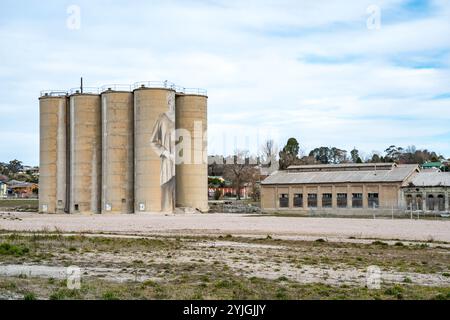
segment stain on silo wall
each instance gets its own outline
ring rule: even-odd
[[[70,169],[70,213],[85,213],[87,214],[100,212],[101,187],[101,100],[99,95],[83,94],[70,95],[70,130],[71,134],[70,153],[71,164]]]
[[[40,97],[40,176],[39,211],[43,213],[63,213],[66,205],[66,154],[67,150],[66,139],[66,119],[67,105],[66,97]]]
[[[107,91],[102,93],[102,202],[102,213],[132,213],[134,210],[134,144],[133,99],[133,94],[130,92],[121,92]]]
[[[176,115],[177,141],[183,140],[177,150],[177,157],[179,157],[176,168],[176,185],[177,207],[193,208],[203,212],[208,212],[208,198],[206,190],[208,189],[207,164],[207,143],[206,139],[207,123],[207,97],[198,95],[187,95],[179,94],[176,99]]]

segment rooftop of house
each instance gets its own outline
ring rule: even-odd
[[[262,182],[263,185],[280,184],[322,184],[326,183],[330,184],[339,183],[382,183],[386,182],[395,183],[403,183],[415,173],[419,171],[418,165],[399,165],[392,163],[376,163],[372,164],[348,164],[326,165],[315,165],[293,166],[284,171],[276,171],[268,177]]]
[[[22,181],[14,180],[10,180],[10,181],[6,183],[8,184],[10,188],[22,188],[31,187],[37,184]]]
[[[422,171],[416,175],[412,178],[408,185],[409,186],[424,187],[422,186],[431,187],[439,187],[441,186],[450,187],[450,172],[445,172],[433,171],[425,170],[427,171]]]
[[[439,168],[443,166],[444,165],[440,162],[427,162],[423,164],[422,163],[422,168]]]
[[[300,172],[323,171],[351,171],[384,170],[388,170],[397,165],[394,163],[345,163],[341,164],[325,164],[303,165],[295,165],[288,167],[288,171],[295,172]]]

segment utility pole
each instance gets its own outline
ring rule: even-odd
[[[80,86],[80,91],[82,95],[83,93],[83,77],[81,77]]]

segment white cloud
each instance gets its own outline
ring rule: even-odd
[[[225,132],[252,133],[258,128],[274,128],[281,144],[288,136],[297,136],[307,149],[319,145],[354,146],[366,150],[382,150],[389,144],[411,144],[431,148],[450,156],[449,129],[445,121],[450,120],[449,100],[433,100],[432,97],[449,91],[450,69],[450,9],[447,1],[433,0],[436,9],[428,14],[396,20],[388,18],[390,12],[397,12],[406,0],[376,1],[382,10],[382,29],[370,32],[366,27],[366,7],[374,1],[286,1],[154,1],[150,2],[80,1],[82,20],[81,31],[71,31],[65,28],[66,10],[61,4],[40,4],[35,17],[28,19],[11,16],[0,25],[2,44],[0,51],[0,113],[3,123],[0,133],[13,131],[37,137],[38,118],[37,97],[40,90],[76,87],[82,74],[87,85],[98,86],[111,83],[131,83],[144,80],[169,80],[186,87],[205,87],[209,93],[209,134],[214,142],[209,149],[217,153],[224,149],[221,140]],[[15,145],[1,145],[0,161],[6,161],[10,154],[15,152],[27,162],[38,163],[38,146],[25,146],[33,151],[24,153],[25,144],[18,139]],[[423,65],[431,58],[441,64],[440,68],[415,68],[407,66],[409,56]]]

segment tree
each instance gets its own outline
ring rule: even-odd
[[[312,150],[309,155],[315,159],[316,161],[321,163],[322,164],[329,164],[330,162],[330,151],[328,147],[320,147]]]
[[[10,172],[10,173],[15,174],[22,170],[23,170],[23,166],[22,162],[16,159],[15,159],[11,161],[10,161],[7,167]]]
[[[8,164],[6,163],[0,162],[0,174],[7,176],[9,175],[9,173]]]
[[[330,162],[334,164],[344,163],[347,162],[347,151],[345,150],[334,147],[330,148],[329,147]]]
[[[398,162],[403,152],[403,148],[401,147],[396,147],[395,145],[391,145],[385,150],[386,156],[385,158],[386,162]]]
[[[248,151],[240,150],[235,151],[235,156],[233,156],[233,161],[227,161],[224,170],[224,179],[229,180],[233,185],[236,190],[237,194],[237,199],[240,200],[240,191],[243,185],[252,181],[257,173],[257,170],[254,165],[249,165],[249,160]]]
[[[280,170],[284,170],[288,168],[290,166],[299,163],[298,154],[300,149],[298,141],[294,138],[289,138],[286,145],[283,149],[279,154],[279,166]]]
[[[358,151],[355,147],[352,151],[351,149],[350,155],[351,153],[351,159],[353,163],[357,163],[359,157],[359,160],[361,160],[359,154],[359,149]]]
[[[298,141],[294,138],[289,138],[286,145],[283,150],[284,151],[296,156],[298,156],[299,150],[299,145]]]
[[[267,139],[263,144],[261,148],[262,158],[263,164],[267,165],[267,166],[271,167],[274,162],[276,161],[276,157],[278,150],[278,149],[273,139]]]

